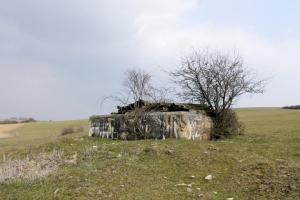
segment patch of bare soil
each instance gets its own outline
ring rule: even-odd
[[[25,124],[0,124],[0,139],[13,137],[14,135],[12,133],[14,130],[23,125]]]

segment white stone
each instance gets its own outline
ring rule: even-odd
[[[176,186],[186,186],[188,184],[182,183],[178,184],[174,185]]]
[[[59,188],[58,188],[54,191],[54,195],[55,195],[59,192]]]
[[[205,178],[205,180],[207,180],[211,181],[213,178],[213,176],[211,175],[207,175]]]
[[[187,188],[187,192],[193,192],[193,189],[191,188]]]

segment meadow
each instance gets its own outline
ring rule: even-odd
[[[246,129],[245,134],[220,141],[193,141],[169,139],[164,140],[118,141],[87,137],[88,120],[58,122],[39,122],[22,125],[11,131],[12,137],[0,139],[0,163],[0,199],[224,199],[300,199],[300,110],[285,110],[277,108],[251,108],[236,110],[240,119],[245,125]],[[66,135],[59,134],[66,126],[85,127],[80,131]],[[9,171],[9,167],[16,163],[20,163],[25,174],[17,174]],[[35,171],[27,169],[39,165]],[[206,175],[211,175],[211,180],[205,180]],[[1,178],[1,169],[6,178]],[[38,173],[34,176],[29,173]]]

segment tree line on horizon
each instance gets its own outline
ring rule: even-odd
[[[27,118],[26,117],[22,117],[16,118],[18,117],[11,117],[13,118],[4,119],[0,119],[0,124],[10,124],[25,123],[36,122],[36,120],[35,119],[31,117]]]
[[[300,109],[300,105],[294,105],[290,106],[285,106],[281,108],[285,109]]]

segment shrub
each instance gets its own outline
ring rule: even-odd
[[[232,110],[228,110],[227,112],[224,112],[216,116],[213,116],[213,124],[212,135],[212,139],[221,139],[226,138],[232,135],[240,135],[244,133],[244,124],[239,121],[236,113]]]
[[[60,134],[63,136],[64,135],[66,135],[74,133],[75,131],[73,126],[67,126],[69,127],[65,127],[62,129]]]
[[[84,127],[80,126],[76,127],[72,126],[69,126],[65,127],[61,130],[60,135],[62,136],[74,133],[77,133],[84,132]]]

